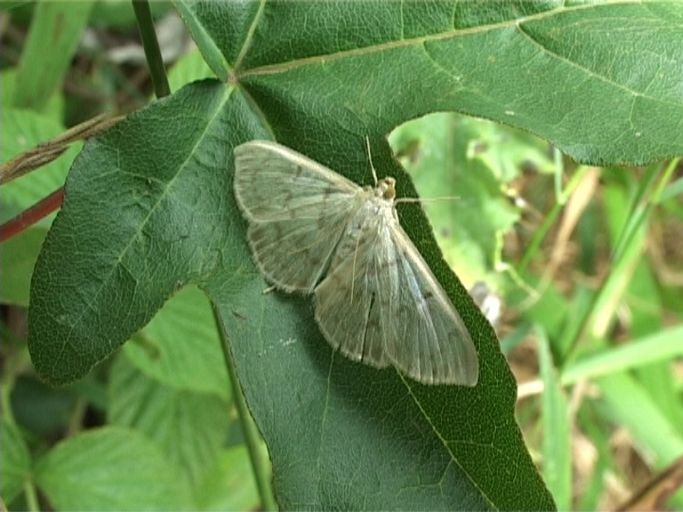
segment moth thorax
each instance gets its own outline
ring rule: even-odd
[[[376,196],[389,200],[393,200],[396,196],[395,183],[395,179],[391,177],[385,177],[379,181],[375,189]]]

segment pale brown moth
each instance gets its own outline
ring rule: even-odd
[[[475,386],[478,379],[478,356],[470,335],[456,309],[401,226],[395,208],[395,180],[390,177],[375,181],[375,187],[362,187],[316,162],[284,146],[268,141],[251,141],[235,148],[235,167],[234,188],[237,202],[248,222],[248,238],[256,264],[269,282],[287,292],[314,293],[316,319],[323,335],[332,346],[350,359],[380,368],[392,365],[415,380],[427,384],[452,384]]]

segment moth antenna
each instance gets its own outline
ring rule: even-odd
[[[369,138],[366,134],[365,140],[366,138],[366,143],[369,161],[375,186],[377,186],[378,182],[378,181],[377,175],[372,160],[371,148]]]

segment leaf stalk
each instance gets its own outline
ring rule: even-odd
[[[156,98],[161,98],[170,95],[170,89],[160,49],[154,28],[149,2],[146,0],[132,0],[133,5],[144,50],[148,64],[155,92]]]
[[[265,511],[274,511],[278,509],[272,494],[270,482],[270,474],[264,466],[260,450],[260,435],[248,409],[239,381],[236,374],[227,338],[216,306],[212,301],[212,312],[221,343],[222,350],[235,404],[248,452],[257,488],[261,501],[261,508]]]

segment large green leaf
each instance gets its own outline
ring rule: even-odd
[[[125,340],[115,340],[124,331],[127,337],[148,322],[170,295],[188,281],[204,281],[218,268],[228,273],[249,263],[246,251],[238,259],[229,251],[236,242],[234,207],[228,184],[228,152],[235,143],[232,127],[249,120],[249,109],[241,95],[217,82],[199,82],[141,112],[133,114],[102,137],[90,140],[75,161],[66,183],[64,204],[46,241],[34,275],[30,311],[30,348],[35,367],[53,381],[66,382],[80,377],[96,362],[104,358]],[[49,268],[66,252],[74,257],[56,273],[39,269]],[[55,305],[51,290],[54,285],[63,290]],[[72,294],[85,298],[90,305],[82,309]],[[59,231],[79,233],[77,237],[58,235]],[[95,271],[87,279],[83,273],[88,267]],[[55,316],[47,313],[56,307],[62,311]],[[76,217],[68,214],[75,204]],[[126,311],[115,313],[122,306]]]
[[[31,304],[31,351],[36,368],[55,382],[76,379],[148,319],[174,290],[190,279],[201,282],[219,307],[247,398],[272,452],[277,492],[282,506],[330,506],[335,503],[357,508],[365,501],[367,507],[391,506],[480,508],[489,506],[547,508],[550,502],[525,451],[513,419],[514,384],[490,329],[436,253],[423,217],[413,208],[413,232],[424,232],[420,244],[462,311],[479,348],[482,365],[480,385],[477,389],[424,387],[402,380],[393,370],[379,371],[337,358],[316,329],[308,299],[263,292],[266,286],[249,259],[243,226],[229,190],[229,172],[232,168],[231,148],[242,138],[264,137],[240,92],[217,83],[203,82],[184,89],[118,125],[105,136],[89,142],[77,160],[68,179],[64,210],[58,215],[39,262]],[[56,274],[42,269],[54,266],[65,251],[74,258]],[[182,119],[182,128],[172,148],[167,143],[175,128],[168,119]],[[83,281],[82,272],[87,268],[100,269],[100,279]],[[145,153],[125,152],[119,149],[138,145],[144,140]],[[88,298],[89,305],[83,308],[68,290]],[[82,239],[95,244],[99,249],[83,251]],[[515,477],[527,482],[523,492],[516,489]],[[62,290],[55,315],[54,288]],[[80,233],[78,240],[61,234],[75,230]],[[482,466],[479,461],[495,459],[500,463]],[[352,494],[337,494],[347,487],[357,489]],[[363,158],[362,143],[359,139],[357,159]],[[116,217],[97,213],[118,210]],[[376,477],[361,477],[360,468]],[[87,217],[69,216],[70,209]],[[67,247],[80,241],[78,249]]]
[[[231,193],[232,148],[252,138],[275,138],[362,184],[372,182],[364,141],[368,135],[378,173],[396,176],[400,195],[416,196],[410,180],[393,159],[384,135],[402,121],[434,110],[459,110],[531,130],[583,161],[645,161],[682,151],[683,137],[674,127],[679,109],[681,39],[673,37],[683,5],[662,1],[645,4],[628,2],[560,8],[557,2],[379,2],[178,3],[178,8],[214,73],[230,80],[197,82],[133,115],[101,137],[90,141],[77,159],[67,181],[65,203],[45,243],[33,279],[30,313],[30,349],[36,369],[53,383],[78,379],[151,319],[170,295],[188,282],[198,283],[215,303],[247,401],[271,452],[276,497],[283,508],[548,509],[554,506],[526,451],[513,417],[515,385],[492,330],[442,258],[421,208],[413,203],[400,210],[401,222],[461,313],[480,354],[480,382],[475,388],[421,386],[388,369],[381,371],[353,363],[334,353],[317,331],[310,298],[262,291],[267,286],[253,265],[245,240],[245,227]],[[654,56],[668,62],[650,73],[641,63]]]
[[[308,2],[267,3],[257,14],[236,77],[258,103],[271,125],[287,125],[291,145],[302,136],[316,141],[316,126],[324,115],[326,138],[341,131],[386,133],[405,120],[436,110],[455,110],[527,129],[549,140],[577,160],[589,163],[640,163],[683,153],[683,138],[676,121],[683,113],[680,70],[683,64],[680,33],[683,5],[674,1],[633,2],[629,0],[564,7],[558,0],[526,1],[501,2],[330,2],[322,6]],[[195,15],[207,33],[224,34],[223,20],[198,8]]]

